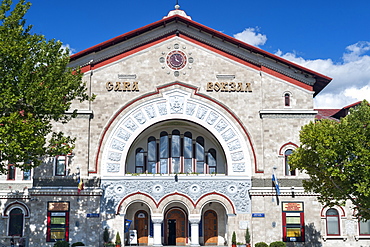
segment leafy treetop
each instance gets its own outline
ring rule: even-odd
[[[319,201],[325,205],[329,206],[345,204],[346,200],[350,200],[354,206],[356,216],[363,219],[370,219],[370,192],[369,188],[370,184],[370,107],[368,102],[364,100],[361,104],[354,108],[351,108],[349,114],[338,122],[328,119],[310,123],[302,128],[300,135],[301,146],[295,150],[289,159],[292,168],[297,168],[302,171],[304,170],[310,177],[304,184],[305,189],[319,194]]]
[[[28,169],[40,165],[42,157],[46,155],[67,154],[74,148],[74,138],[52,130],[53,122],[67,123],[72,118],[76,116],[76,109],[71,116],[64,113],[69,110],[73,101],[80,101],[93,100],[94,96],[88,96],[86,86],[82,81],[82,75],[79,70],[72,71],[67,65],[69,61],[69,49],[63,49],[61,41],[51,40],[47,41],[44,36],[31,33],[32,26],[27,26],[24,17],[31,4],[22,0],[13,6],[12,0],[2,0],[0,8],[0,80],[1,84],[0,91],[0,149],[1,159],[0,174],[7,172],[6,164],[13,164],[23,169]]]

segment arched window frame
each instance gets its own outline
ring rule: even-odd
[[[293,152],[299,146],[292,142],[288,142],[281,146],[279,150],[279,156],[283,158],[283,165],[282,163],[283,170],[283,174],[286,176],[297,176],[298,174],[298,170],[296,169],[293,171],[289,169],[288,158],[290,155],[290,154],[288,155],[286,154],[288,150],[292,150]]]
[[[26,223],[26,219],[29,219],[30,217],[29,209],[26,204],[22,203],[24,202],[15,201],[5,207],[3,214],[3,218],[7,219],[7,221],[6,232],[7,236],[11,236],[9,231],[11,218],[11,211],[15,209],[19,209],[22,211],[23,217],[22,227],[23,226],[22,232],[22,236],[24,236],[25,225]]]
[[[342,229],[343,229],[342,225],[342,221],[346,219],[345,211],[342,207],[338,206],[335,206],[331,207],[327,207],[323,208],[321,212],[321,216],[324,228],[322,229],[325,229],[325,234],[323,237],[324,241],[325,240],[328,238],[341,238],[345,239],[347,237],[343,236],[342,235]],[[327,212],[331,209],[335,209],[337,211],[338,215],[337,214],[338,220],[338,222],[339,234],[328,234]],[[334,216],[328,216],[331,217],[336,217]]]
[[[285,91],[282,96],[283,96],[284,102],[284,107],[289,107],[287,108],[291,107],[292,103],[292,93],[288,91]]]

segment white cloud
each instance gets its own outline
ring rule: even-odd
[[[258,33],[259,29],[258,27],[254,28],[248,28],[241,32],[234,35],[234,38],[238,39],[249,44],[257,47],[266,43],[267,39],[266,35],[261,35],[263,34]]]
[[[324,59],[307,60],[292,53],[283,54],[280,50],[276,55],[280,56],[286,59],[333,78],[331,82],[320,94],[315,97],[315,108],[340,108],[364,99],[370,100],[370,56],[366,55],[365,53],[370,50],[370,42],[360,42],[346,47],[347,52],[343,54],[343,62],[339,63],[335,63],[330,59],[322,60]]]
[[[72,48],[71,48],[69,44],[64,44],[60,47],[64,50],[68,49],[69,51],[69,55],[73,55],[76,50]]]
[[[310,69],[332,78],[333,79],[326,88],[317,95],[314,100],[315,108],[341,108],[343,107],[365,99],[370,101],[370,56],[365,53],[370,51],[370,41],[360,41],[346,47],[342,57],[342,62],[338,63],[334,63],[331,59],[324,59],[308,60],[298,56],[294,53],[284,53],[279,50],[276,55]],[[255,46],[264,45],[267,40],[267,36],[259,33],[258,27],[256,28],[247,28],[242,32],[234,35],[235,38]]]

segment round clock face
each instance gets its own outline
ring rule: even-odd
[[[170,52],[167,56],[167,63],[170,68],[174,70],[179,70],[185,67],[187,60],[186,56],[183,52],[177,50]]]

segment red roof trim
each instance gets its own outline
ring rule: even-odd
[[[293,67],[306,72],[313,75],[320,84],[318,90],[320,91],[332,80],[331,78],[301,66],[268,52],[243,42],[239,40],[215,30],[196,22],[186,18],[179,15],[175,15],[170,17],[166,18],[145,26],[116,37],[84,50],[75,54],[70,57],[71,61],[75,60],[90,53],[102,50],[108,47],[116,44],[136,36],[140,34],[153,29],[174,21],[176,22],[180,21],[185,23],[189,25],[212,34],[212,35],[220,38],[225,41],[232,43],[244,48],[271,58],[289,66]]]

